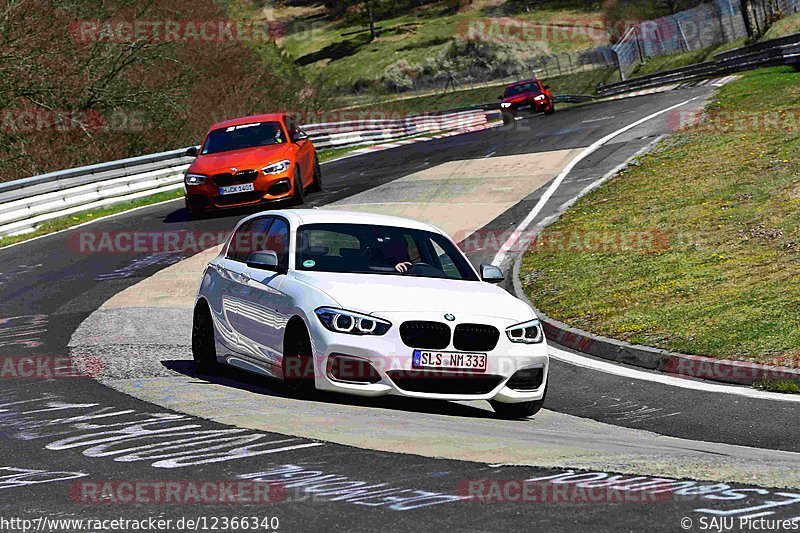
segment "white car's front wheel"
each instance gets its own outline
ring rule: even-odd
[[[543,406],[547,393],[547,387],[546,385],[544,394],[541,400],[518,403],[505,403],[497,401],[489,401],[498,416],[507,419],[518,419],[527,418],[533,416],[539,412]]]
[[[282,362],[283,379],[289,389],[293,391],[310,391],[315,389],[314,380],[314,368],[311,341],[305,326],[291,323],[287,328],[286,337],[284,341],[284,352]]]

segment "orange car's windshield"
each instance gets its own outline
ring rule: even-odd
[[[201,153],[205,155],[235,150],[278,144],[286,142],[282,126],[277,122],[257,122],[214,130],[210,132],[203,146]]]
[[[505,92],[505,96],[506,98],[520,94],[526,92],[534,92],[538,93],[541,92],[538,83],[532,82],[530,83],[523,84],[512,86],[507,88]]]

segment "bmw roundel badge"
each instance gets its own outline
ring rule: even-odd
[[[450,313],[446,314],[445,313],[444,318],[448,321],[455,321],[456,317],[452,314],[448,314]]]

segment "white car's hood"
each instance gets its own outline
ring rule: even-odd
[[[293,272],[296,279],[319,289],[337,302],[342,308],[367,313],[398,312],[436,312],[484,316],[508,319],[521,322],[536,317],[530,307],[501,288],[484,282],[448,280],[406,276],[309,272]]]

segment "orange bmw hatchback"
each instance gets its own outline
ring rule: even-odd
[[[320,190],[322,186],[321,171],[315,147],[293,118],[286,114],[263,114],[225,121],[212,125],[200,148],[190,148],[186,154],[196,157],[184,177],[186,206],[190,213],[195,214],[211,210],[293,200],[293,204],[303,204],[306,192]]]

